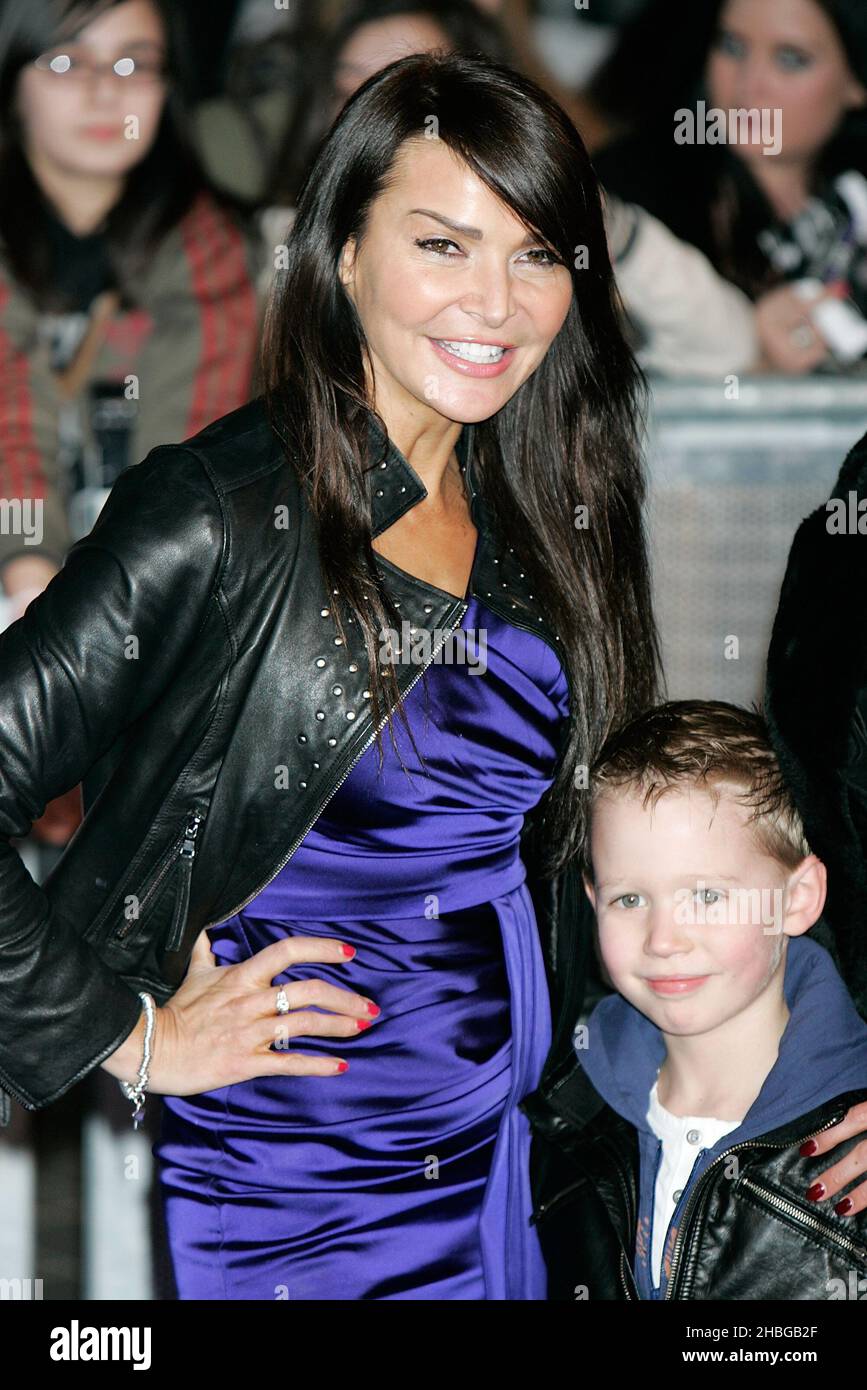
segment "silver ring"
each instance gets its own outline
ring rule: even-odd
[[[790,331],[790,339],[798,346],[805,349],[811,347],[815,340],[815,331],[808,325],[804,323],[798,325]]]
[[[280,1015],[284,1015],[290,1012],[290,1006],[285,988],[281,987],[277,994],[276,1003],[276,1013]]]

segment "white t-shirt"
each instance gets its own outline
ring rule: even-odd
[[[659,1104],[656,1080],[650,1093],[649,1107],[646,1118],[651,1129],[662,1142],[663,1150],[655,1187],[655,1200],[652,1233],[651,1261],[655,1288],[660,1285],[664,1245],[672,1216],[700,1151],[712,1148],[721,1137],[739,1127],[742,1121],[721,1120],[711,1117],[674,1115]]]

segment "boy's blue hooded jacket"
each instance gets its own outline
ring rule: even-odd
[[[701,1150],[671,1220],[676,1227],[697,1179],[718,1156],[732,1146],[766,1134],[850,1090],[867,1087],[867,1024],[861,1019],[827,950],[804,935],[789,938],[783,987],[790,1016],[780,1041],[778,1056],[757,1097],[738,1128],[725,1135],[713,1148]],[[587,1047],[575,1047],[583,1069],[601,1098],[638,1131],[640,1161],[638,1221],[648,1238],[636,1243],[635,1279],[641,1299],[659,1299],[665,1297],[665,1271],[658,1288],[653,1288],[650,1258],[654,1189],[663,1146],[646,1121],[650,1092],[667,1051],[660,1029],[617,993],[602,998],[590,1015],[586,1030]]]

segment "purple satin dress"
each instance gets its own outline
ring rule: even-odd
[[[409,693],[405,708],[426,766],[421,766],[398,717],[394,730],[411,778],[401,767],[385,729],[383,768],[371,743],[282,871],[241,911],[208,932],[221,965],[245,959],[286,934],[336,937],[358,948],[347,965],[304,964],[275,977],[276,984],[317,976],[373,999],[383,1011],[369,1029],[349,1038],[296,1036],[284,1044],[289,1050],[344,1056],[351,1065],[342,1076],[266,1076],[187,1098],[164,1097],[162,1129],[155,1148],[173,1268],[181,1299],[495,1299],[544,1300],[547,1280],[535,1229],[530,1226],[529,1123],[516,1103],[538,1084],[551,1039],[550,1008],[540,941],[518,842],[523,820],[551,784],[569,697],[565,677],[553,649],[535,633],[517,629],[472,597],[461,627],[474,630],[463,665],[434,661]]]

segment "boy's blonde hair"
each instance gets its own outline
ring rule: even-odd
[[[759,847],[789,870],[811,853],[802,822],[782,775],[760,708],[755,704],[749,709],[721,701],[682,700],[663,703],[639,715],[609,737],[589,773],[590,808],[588,826],[592,825],[592,809],[598,798],[617,788],[643,794],[643,806],[654,805],[670,787],[696,786],[708,792],[716,809],[721,791],[729,791],[740,803],[752,809],[748,819]],[[592,881],[589,827],[580,861],[581,870]]]

